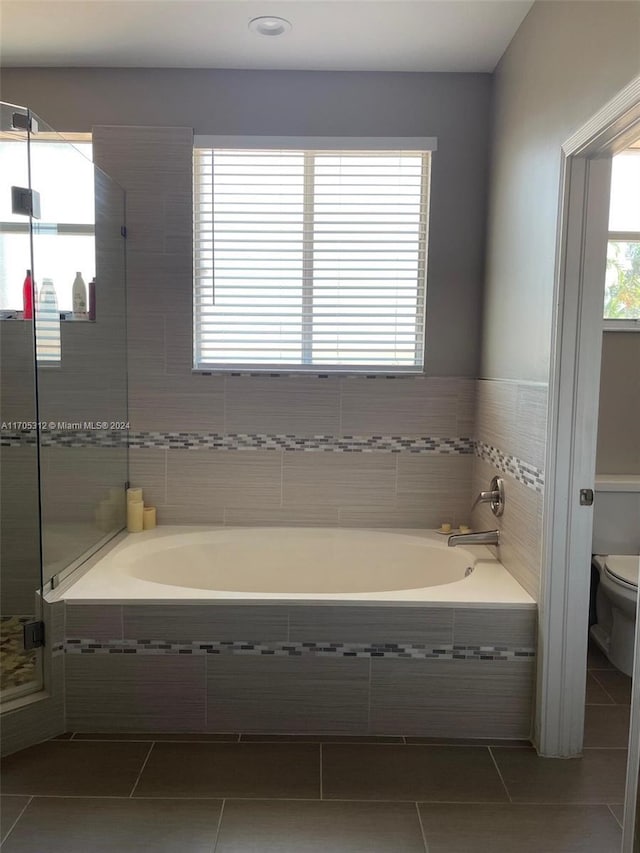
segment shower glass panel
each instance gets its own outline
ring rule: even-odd
[[[8,702],[40,689],[42,685],[42,649],[24,650],[24,624],[41,620],[41,599],[37,593],[42,584],[41,573],[37,422],[34,316],[23,318],[23,289],[27,270],[33,270],[29,212],[19,212],[17,193],[24,202],[30,186],[29,161],[30,135],[28,129],[20,129],[20,117],[27,118],[26,109],[0,103],[0,483],[0,701]]]
[[[39,419],[43,576],[45,584],[88,556],[124,526],[128,428],[126,368],[125,207],[124,191],[92,162],[90,139],[64,138],[40,120],[38,132],[31,135],[31,186],[40,193],[41,216],[32,229],[34,274],[39,292],[36,323],[36,357]]]

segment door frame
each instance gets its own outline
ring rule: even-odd
[[[583,740],[592,522],[592,507],[580,505],[579,489],[594,489],[602,329],[603,276],[606,253],[611,157],[640,136],[640,76],[634,79],[562,145],[559,216],[556,256],[546,453],[546,482],[543,509],[542,574],[539,607],[539,659],[534,737],[540,755],[552,757],[572,757],[581,755]]]

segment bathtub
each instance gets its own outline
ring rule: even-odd
[[[77,578],[72,576],[61,591],[65,600],[79,604],[100,601],[115,603],[176,600],[218,600],[288,602],[375,602],[451,604],[535,607],[534,601],[485,546],[448,548],[446,536],[423,530],[399,531],[317,528],[225,528],[169,526],[137,534],[121,534],[109,549],[93,558]]]
[[[53,654],[64,654],[66,729],[83,732],[251,732],[263,734],[402,735],[455,738],[527,738],[530,732],[535,668],[536,604],[485,546],[447,548],[446,538],[433,531],[273,528],[164,527],[141,534],[121,535],[46,596],[65,611],[56,624],[65,626],[64,637]]]

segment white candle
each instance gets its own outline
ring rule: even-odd
[[[128,532],[133,533],[142,532],[143,528],[143,519],[144,505],[142,501],[129,501],[127,505],[127,528]]]
[[[154,529],[157,523],[156,518],[156,507],[144,507],[143,514],[143,529],[146,530]]]
[[[142,488],[127,488],[127,503],[134,501],[134,502],[143,501],[143,492]]]

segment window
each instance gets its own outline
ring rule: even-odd
[[[213,147],[196,147],[194,154],[194,237],[195,241],[194,326],[194,360],[196,369],[392,371],[420,372],[423,365],[430,152],[425,150],[337,150],[306,147]]]
[[[640,327],[640,142],[613,158],[611,188],[607,263],[605,283],[604,318],[608,329]]]

